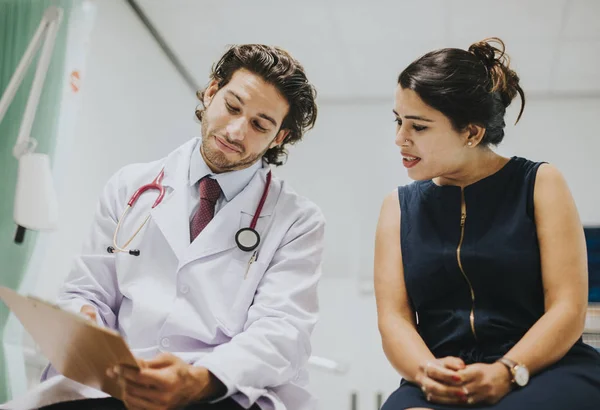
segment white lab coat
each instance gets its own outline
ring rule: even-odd
[[[63,288],[59,304],[77,313],[82,305],[91,303],[97,308],[100,323],[120,331],[137,357],[150,358],[163,351],[168,351],[195,365],[206,367],[227,386],[227,394],[247,409],[255,402],[263,409],[303,410],[316,408],[315,401],[306,390],[307,378],[306,364],[311,352],[310,339],[318,315],[317,284],[320,274],[324,237],[324,218],[317,206],[294,192],[282,181],[274,177],[256,228],[261,237],[257,260],[248,267],[251,254],[237,248],[234,237],[238,229],[249,226],[263,191],[269,166],[264,163],[244,190],[223,207],[192,244],[189,238],[188,175],[191,152],[198,140],[191,140],[160,161],[127,166],[114,175],[107,184],[101,197],[91,234]],[[130,247],[142,251],[138,258],[125,253],[110,254],[106,251],[126,203],[137,188],[153,180],[164,165],[165,173],[163,184],[167,190],[164,201],[151,212],[151,218]],[[119,245],[128,239],[148,213],[156,198],[156,190],[140,198],[127,217],[121,229]],[[50,384],[56,389],[58,375],[38,387],[36,394]],[[76,397],[97,395],[86,390],[74,393]]]

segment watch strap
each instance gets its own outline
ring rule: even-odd
[[[512,370],[513,369],[517,366],[518,366],[518,363],[506,357],[501,357],[501,358],[497,360],[499,361]]]

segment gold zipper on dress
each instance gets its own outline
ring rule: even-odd
[[[475,294],[472,285],[463,268],[460,254],[463,241],[464,237],[464,228],[467,215],[466,212],[466,203],[463,189],[461,189],[461,218],[460,222],[461,230],[460,240],[457,249],[457,259],[460,270],[469,287],[472,301],[472,305],[470,315],[470,323],[473,336],[477,339],[474,320]]]

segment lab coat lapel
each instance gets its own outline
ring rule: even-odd
[[[235,235],[245,222],[248,226],[247,218],[241,217],[245,213],[253,216],[263,193],[266,182],[266,175],[270,168],[266,164],[258,170],[248,185],[235,197],[220,210],[206,227],[191,244],[181,265],[189,263],[195,260],[219,253],[236,247]],[[261,214],[261,221],[270,217],[277,199],[275,194],[277,190],[272,182],[268,195]]]
[[[187,143],[167,157],[164,168],[165,172],[163,183],[167,190],[164,201],[151,212],[151,217],[157,225],[179,260],[181,261],[190,243],[189,212],[189,194],[188,190],[189,174],[189,167],[191,155],[191,151],[195,146],[197,140],[195,139]]]

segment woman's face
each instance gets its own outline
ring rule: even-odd
[[[415,91],[408,89],[403,89],[399,84],[396,89],[394,114],[397,122],[395,143],[401,148],[403,165],[407,168],[409,177],[414,180],[428,180],[438,177],[450,177],[460,171],[468,160],[469,151],[467,147],[469,134],[467,130],[459,132],[455,130],[450,121],[445,115],[424,103]]]

